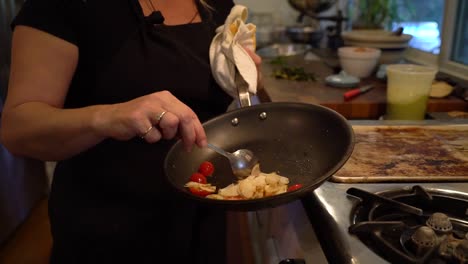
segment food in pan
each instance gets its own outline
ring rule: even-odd
[[[211,162],[207,161],[205,161],[201,163],[199,167],[198,172],[202,174],[207,177],[207,176],[211,176],[214,172],[214,166]]]
[[[190,180],[191,182],[195,182],[205,184],[207,183],[207,181],[206,177],[202,174],[198,172],[191,174]]]
[[[288,187],[289,179],[276,173],[277,172],[267,173],[261,172],[259,163],[252,170],[251,175],[237,182],[220,189],[216,193],[216,186],[212,185],[198,175],[202,170],[200,165],[199,172],[192,174],[190,181],[185,184],[192,194],[206,197],[206,198],[222,200],[241,200],[261,198],[276,195],[290,191],[295,191],[303,186],[300,184],[295,184]],[[212,170],[210,175],[212,175]]]
[[[202,183],[191,181],[190,181],[185,184],[185,187],[189,188],[190,192],[195,195],[204,197],[211,194],[215,193],[216,189],[216,186],[212,186],[211,184],[207,183]]]

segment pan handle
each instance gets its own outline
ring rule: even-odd
[[[240,107],[247,107],[252,105],[251,102],[250,94],[248,88],[248,84],[241,75],[236,66],[235,69],[235,82],[238,92],[238,96]]]

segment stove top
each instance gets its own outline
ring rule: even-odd
[[[455,248],[460,254],[462,248],[468,245],[468,241],[465,237],[468,230],[468,183],[430,183],[360,184],[346,184],[326,182],[312,194],[302,200],[303,205],[314,228],[315,232],[329,263],[464,263],[457,260],[462,255],[454,256]],[[434,224],[441,221],[446,224],[442,227]],[[446,227],[450,224],[451,228]]]
[[[349,233],[357,236],[369,248],[384,258],[394,263],[466,263],[468,259],[468,241],[466,237],[468,233],[467,211],[468,205],[468,195],[452,194],[443,190],[427,189],[419,185],[415,185],[410,188],[391,190],[375,194],[356,188],[348,188],[347,194],[360,198],[361,202],[355,207],[352,213],[352,224],[349,228]]]
[[[323,184],[312,193],[301,200],[302,204],[329,263],[438,263],[465,263],[465,248],[468,249],[468,240],[466,236],[468,229],[468,181],[451,182],[447,181],[433,182],[427,179],[419,180],[411,178],[406,182],[396,182],[392,183],[384,182],[363,183],[351,182],[334,182],[328,181]],[[434,125],[459,124],[466,125],[467,121],[451,122],[425,121],[421,122],[407,121],[351,121],[351,125]]]

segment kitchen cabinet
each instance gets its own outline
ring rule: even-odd
[[[329,86],[325,84],[325,78],[330,75],[337,73],[339,68],[335,54],[323,52],[314,60],[305,60],[303,55],[287,57],[286,62],[288,65],[296,67],[303,67],[305,71],[316,75],[317,81],[293,81],[276,79],[271,75],[276,66],[271,64],[269,59],[263,59],[262,71],[264,78],[264,91],[271,102],[298,102],[318,104],[328,107],[338,112],[348,119],[378,119],[385,114],[386,102],[386,82],[373,76],[361,79],[360,86],[371,84],[375,87],[367,92],[356,97],[349,101],[343,100],[343,94],[354,88],[338,88]],[[452,96],[439,99],[429,99],[427,110],[428,113],[435,112],[468,111],[468,103],[462,99]]]
[[[299,200],[290,203],[275,207],[252,212],[243,213],[248,221],[249,233],[254,255],[255,263],[268,264],[277,264],[286,259],[302,259],[309,263],[323,264],[327,263],[325,256],[316,238],[313,229]]]

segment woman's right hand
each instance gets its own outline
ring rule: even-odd
[[[201,123],[196,114],[186,105],[179,100],[168,91],[162,91],[146,95],[127,102],[107,106],[102,108],[96,116],[95,125],[97,132],[104,137],[110,137],[119,140],[127,140],[137,136],[150,143],[156,142],[162,139],[171,139],[177,136],[181,138],[187,151],[191,150],[194,144],[203,147],[206,145],[206,135]],[[165,113],[158,122],[158,118],[164,111]]]
[[[2,112],[0,136],[3,144],[13,154],[42,160],[55,161],[66,159],[86,150],[107,138],[113,138],[119,140],[128,140],[136,136],[143,136],[149,127],[154,127],[142,138],[151,144],[162,139],[181,138],[187,150],[191,149],[194,143],[203,148],[206,143],[206,135],[200,122],[193,111],[167,91],[153,93],[127,102],[110,105],[96,105],[78,108],[63,109],[68,88],[78,64],[79,51],[76,45],[37,29],[19,25],[14,29],[12,45],[12,57],[8,93]],[[158,124],[157,118],[164,110],[166,113]]]

